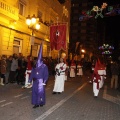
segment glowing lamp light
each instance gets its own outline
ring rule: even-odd
[[[80,51],[83,53],[85,53],[85,50],[83,49]]]
[[[30,17],[30,16],[29,14],[27,18],[26,19],[26,24],[27,24],[29,28],[33,30],[33,29],[36,30],[34,29],[39,30],[40,29],[39,18],[36,18],[35,15],[34,13],[32,17]]]
[[[36,18],[34,13],[31,19],[32,24],[35,24],[36,22]]]
[[[37,23],[36,25],[36,29],[39,30],[40,28],[40,24]]]
[[[26,19],[26,24],[29,25],[31,24],[31,19],[29,14],[28,17]]]

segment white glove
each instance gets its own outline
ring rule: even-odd
[[[42,83],[42,85],[47,85],[44,83]]]

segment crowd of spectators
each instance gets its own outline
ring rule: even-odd
[[[25,81],[25,72],[27,68],[27,61],[28,63],[27,58],[29,56],[24,57],[22,53],[19,53],[18,56],[15,52],[14,54],[8,57],[6,55],[2,55],[0,61],[0,85],[4,85],[10,83],[15,83],[19,84],[24,85]],[[47,58],[48,57],[44,58],[43,59],[44,63],[48,66],[49,71],[49,75],[54,75],[55,73],[54,69],[56,64],[57,64],[57,59]],[[33,66],[36,64],[37,57],[30,57],[32,67]]]

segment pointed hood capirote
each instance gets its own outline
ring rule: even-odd
[[[94,73],[97,74],[98,74],[98,61],[96,61],[95,68],[94,69]]]
[[[99,65],[101,65],[101,62],[99,58],[98,57],[98,61],[97,59]]]
[[[36,68],[40,67],[43,63],[42,57],[43,45],[42,43],[41,43],[38,55],[38,58],[36,64]]]

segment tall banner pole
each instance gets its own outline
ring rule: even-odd
[[[58,51],[58,64],[59,62],[60,55],[59,50]],[[56,21],[57,25],[58,27],[58,20],[59,18],[57,16],[57,23]]]

